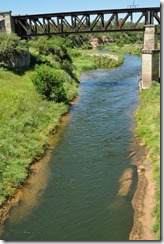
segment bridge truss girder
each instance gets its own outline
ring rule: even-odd
[[[154,24],[155,20],[160,25],[160,8],[156,7],[154,8],[133,8],[117,10],[107,10],[89,11],[77,12],[57,13],[51,14],[29,15],[24,15],[12,16],[13,18],[16,33],[23,38],[32,37],[30,36],[49,35],[69,34],[84,33],[107,32],[122,31],[143,31],[143,27],[141,27],[140,23],[146,25],[150,24]],[[129,23],[128,29],[126,23]]]

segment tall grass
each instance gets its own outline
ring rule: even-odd
[[[145,144],[150,150],[150,158],[153,169],[153,178],[155,182],[155,205],[154,209],[153,214],[155,217],[155,223],[153,227],[154,232],[156,233],[157,239],[160,239],[160,84],[154,81],[153,80],[153,84],[151,88],[147,90],[143,90],[140,95],[140,105],[138,110],[135,116],[135,119],[137,123],[137,127],[136,132],[139,137],[143,140]]]
[[[24,181],[28,174],[31,163],[38,157],[44,155],[44,150],[48,143],[48,138],[50,134],[56,127],[59,123],[62,115],[68,111],[68,106],[63,103],[59,103],[49,102],[43,99],[36,91],[30,79],[30,73],[27,72],[25,75],[21,76],[16,75],[11,72],[0,69],[0,87],[1,85],[0,94],[0,206],[4,203],[6,199],[14,193],[16,188]]]

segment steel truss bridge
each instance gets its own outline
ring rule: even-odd
[[[26,15],[22,15],[12,16],[13,25],[16,33],[23,38],[26,38],[34,36],[47,35],[53,35],[85,33],[107,32],[126,31],[143,31],[144,25],[153,24],[160,24],[160,7],[149,7],[147,8],[130,8],[124,9],[102,10],[73,12],[59,13],[44,14]]]

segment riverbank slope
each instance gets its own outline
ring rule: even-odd
[[[137,139],[136,142],[133,161],[137,167],[138,177],[138,186],[132,202],[135,211],[134,218],[134,225],[131,233],[130,234],[130,240],[160,240],[160,84],[154,81],[152,87],[147,90],[143,90],[140,94],[140,104],[138,109],[135,114],[136,126],[136,135],[140,140]]]

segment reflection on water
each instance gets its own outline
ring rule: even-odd
[[[79,241],[128,240],[133,222],[133,209],[131,203],[136,185],[136,170],[135,166],[131,165],[130,146],[133,139],[133,135],[131,130],[133,123],[133,113],[138,104],[138,84],[137,75],[141,68],[141,58],[130,55],[126,55],[125,63],[116,70],[110,70],[106,69],[86,72],[82,74],[82,81],[79,88],[79,98],[76,104],[71,108],[70,119],[64,129],[63,133],[60,134],[58,142],[52,152],[49,162],[40,168],[41,177],[34,177],[34,182],[26,189],[20,205],[12,210],[11,218],[6,221],[4,231],[2,238],[6,240],[41,241]],[[120,189],[121,183],[126,191],[120,194]],[[129,181],[127,185],[123,184],[126,180],[122,180],[124,176]],[[31,193],[31,185],[33,189]]]

